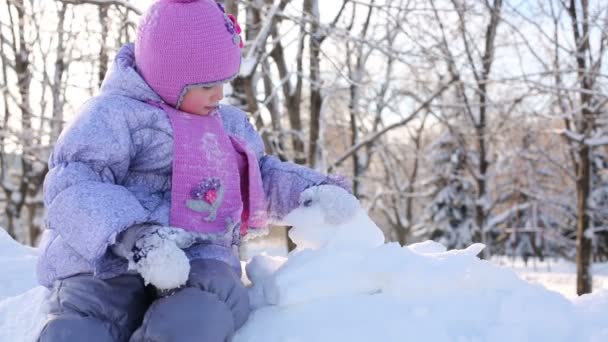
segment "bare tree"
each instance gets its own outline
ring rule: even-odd
[[[100,62],[101,69],[96,73],[93,87],[97,88],[106,69],[109,55],[105,44],[100,44],[99,56],[87,51],[78,40],[83,35],[96,36],[91,32],[87,32],[96,22],[85,22],[85,27],[75,27],[75,23],[80,21],[97,5],[106,6],[99,11],[98,31],[104,40],[113,37],[111,21],[105,19],[112,17],[113,6],[127,5],[129,11],[137,11],[129,4],[121,2],[60,1],[28,2],[21,0],[6,0],[0,6],[0,10],[7,15],[0,17],[0,49],[2,53],[2,123],[0,177],[0,187],[4,196],[0,197],[0,206],[4,212],[3,224],[11,235],[22,242],[34,245],[41,231],[43,208],[41,193],[43,181],[47,171],[47,161],[51,148],[63,127],[65,121],[75,106],[73,98],[66,100],[72,90],[81,91],[70,83],[78,78],[71,74],[71,66],[78,63],[81,70]],[[113,22],[121,27],[122,23]]]
[[[19,159],[19,167],[21,171],[21,177],[15,182],[8,179],[11,175],[7,171],[8,165],[6,165],[7,159],[3,157],[2,188],[6,197],[5,212],[7,220],[7,231],[15,236],[16,232],[15,223],[20,219],[28,194],[36,193],[41,185],[44,174],[38,173],[34,166],[35,160],[29,149],[34,139],[32,119],[32,110],[30,102],[30,90],[32,78],[31,57],[31,46],[26,37],[31,24],[31,16],[24,0],[7,0],[4,7],[8,9],[9,24],[8,25],[10,33],[4,37],[2,43],[7,48],[12,60],[7,57],[3,58],[6,73],[8,68],[12,69],[17,79],[17,87],[19,96],[9,96],[10,92],[5,93],[5,121],[7,125],[6,130],[9,131],[8,122],[11,114],[10,107],[12,103],[18,108],[20,121],[19,141],[23,142],[21,146],[22,150]]]
[[[598,92],[598,85],[597,81],[601,74],[602,64],[608,37],[608,8],[600,9],[597,15],[603,17],[602,22],[596,24],[592,22],[594,15],[590,13],[589,1],[584,0],[570,0],[561,2],[567,11],[571,24],[571,38],[574,45],[571,55],[576,62],[576,84],[577,108],[567,108],[575,113],[571,118],[566,119],[566,129],[576,135],[573,140],[575,153],[573,162],[576,172],[576,205],[577,219],[576,223],[577,271],[577,291],[579,295],[591,292],[592,288],[592,276],[590,268],[593,233],[590,229],[589,202],[591,179],[591,148],[593,144],[589,143],[600,127],[599,118],[603,105],[607,101],[606,96]],[[594,52],[591,47],[591,24],[600,27],[599,48]]]
[[[556,127],[564,142],[563,151],[570,158],[566,166],[572,168],[568,172],[573,178],[573,194],[576,236],[577,294],[589,293],[592,289],[592,277],[590,267],[594,230],[591,223],[592,209],[589,205],[592,178],[591,163],[593,149],[606,144],[601,137],[605,136],[603,121],[607,100],[605,84],[602,79],[605,74],[603,63],[608,36],[608,6],[583,0],[536,2],[537,16],[533,18],[514,8],[514,12],[537,33],[536,44],[529,42],[527,46],[530,55],[542,68],[538,76],[525,75],[525,79],[531,88],[548,95],[552,99],[545,113],[540,114],[543,119],[561,119],[561,127]],[[541,26],[538,21],[546,21],[553,25]],[[533,48],[538,45],[543,46],[542,50]]]

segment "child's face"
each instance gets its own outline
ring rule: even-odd
[[[184,96],[179,109],[186,112],[198,115],[207,115],[217,107],[219,102],[223,97],[223,84],[219,84],[212,87],[197,87],[189,89]]]

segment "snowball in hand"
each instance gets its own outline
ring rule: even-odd
[[[154,241],[155,248],[149,250],[145,256],[136,263],[131,263],[128,268],[137,270],[145,281],[145,284],[151,284],[160,290],[168,290],[180,287],[185,284],[188,278],[190,270],[190,265],[189,260],[182,249],[179,248],[174,241],[164,239],[156,235],[149,237],[159,241]]]
[[[322,185],[309,188],[300,194],[300,206],[289,213],[284,219],[289,225],[293,226],[289,233],[291,240],[300,248],[306,248],[317,249],[323,247],[339,248],[343,247],[366,248],[376,247],[384,243],[384,237],[382,232],[368,216],[355,197],[342,188],[334,185]]]

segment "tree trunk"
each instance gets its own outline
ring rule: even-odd
[[[588,236],[589,222],[589,218],[586,212],[588,199],[590,190],[590,165],[589,146],[583,145],[580,149],[579,155],[580,159],[578,165],[576,185],[577,201],[577,209],[576,242],[577,255],[576,259],[577,269],[577,294],[580,295],[592,292],[592,275],[590,271],[591,252],[592,246],[590,237]]]
[[[351,132],[351,146],[355,146],[359,141],[359,129],[358,119],[360,115],[359,109],[360,103],[360,90],[363,80],[363,75],[366,69],[366,63],[369,55],[365,52],[361,43],[355,43],[356,47],[351,50],[349,42],[347,43],[346,56],[347,65],[349,73],[350,82],[349,91],[350,96],[349,103],[350,128]],[[367,165],[363,165],[358,152],[353,153],[353,185],[352,187],[353,193],[357,198],[360,193],[360,179],[369,163],[370,158],[369,153],[369,148],[366,148],[367,156]],[[366,38],[374,6],[370,6],[362,29],[359,35],[362,40]],[[354,54],[356,59],[355,65],[351,67],[350,56]],[[354,22],[351,21],[349,28],[352,28]],[[370,5],[374,5],[375,0],[372,0]]]
[[[309,16],[310,24],[309,44],[310,88],[310,121],[308,159],[308,164],[312,167],[316,167],[320,154],[320,150],[319,141],[321,137],[321,117],[322,103],[321,84],[322,82],[320,72],[320,33],[318,0],[304,0],[304,13]]]
[[[13,4],[17,14],[17,35],[13,37],[13,48],[15,59],[14,64],[18,83],[19,99],[19,105],[21,117],[21,128],[23,133],[23,137],[21,143],[22,148],[20,157],[21,175],[16,191],[17,195],[13,195],[13,191],[7,192],[7,203],[6,214],[10,216],[8,229],[15,230],[14,224],[19,221],[26,198],[30,181],[33,175],[32,159],[33,155],[26,157],[31,151],[34,132],[32,132],[32,112],[30,104],[30,88],[32,77],[32,73],[30,69],[30,51],[25,39],[26,33],[26,22],[28,19],[26,12],[25,4],[23,0],[15,0]],[[9,11],[9,15],[13,12]]]
[[[285,147],[283,142],[282,127],[280,109],[280,105],[277,97],[273,94],[275,86],[271,77],[270,64],[267,58],[261,62],[263,83],[264,85],[265,98],[264,102],[268,111],[270,113],[272,132],[266,131],[262,137],[268,149],[267,152],[278,156],[281,161],[285,161],[287,158],[284,152]]]
[[[412,171],[408,178],[408,183],[405,191],[407,195],[406,204],[406,214],[405,212],[407,222],[401,225],[398,236],[401,246],[406,244],[410,234],[413,220],[413,198],[412,194],[414,191],[414,185],[417,180],[419,169],[420,156],[422,149],[422,142],[426,120],[428,113],[427,113],[424,118],[414,137],[415,155],[414,164],[412,167]]]
[[[35,203],[30,203],[25,205],[25,209],[27,212],[27,222],[26,226],[27,226],[29,231],[28,238],[28,242],[30,246],[36,246],[37,244],[38,238],[41,234],[41,230],[39,226],[35,222],[36,217],[37,213],[37,207]]]
[[[589,230],[588,199],[590,192],[590,167],[591,159],[589,146],[583,140],[579,146],[576,176],[577,212],[576,241],[577,254],[576,258],[577,266],[577,294],[581,295],[592,292],[592,277],[590,266],[592,248],[591,239],[593,233]],[[575,0],[570,0],[568,11],[571,21],[573,36],[576,48],[577,78],[581,90],[579,91],[581,112],[577,127],[578,131],[585,137],[589,137],[596,127],[594,117],[596,113],[591,112],[593,88],[593,84],[591,75],[592,63],[588,64],[586,58],[591,53],[589,35],[588,0],[583,0],[577,5]],[[582,13],[578,12],[577,7]]]
[[[302,54],[304,34],[304,23],[301,23],[298,52],[296,62],[296,82],[293,86],[289,80],[290,73],[287,67],[284,51],[276,25],[272,26],[271,30],[272,37],[276,42],[270,54],[275,62],[279,76],[282,81],[282,91],[284,98],[284,110],[287,114],[291,131],[296,132],[302,132],[303,127],[301,117],[301,112],[300,105],[302,90]],[[298,164],[302,165],[306,164],[305,150],[305,146],[300,136],[292,133],[292,145],[294,156],[293,161]]]
[[[101,36],[99,56],[98,84],[100,88],[108,69],[109,59],[107,46],[106,42],[109,35],[110,27],[110,22],[108,16],[109,5],[100,5],[98,10],[99,12],[99,19],[101,27]]]
[[[486,27],[484,52],[482,62],[482,72],[477,81],[479,98],[479,116],[475,126],[476,135],[478,147],[478,157],[479,161],[476,180],[477,186],[476,216],[475,214],[476,225],[479,232],[475,241],[486,244],[486,248],[483,251],[482,257],[487,258],[490,253],[490,246],[487,246],[487,238],[485,230],[486,226],[488,212],[486,207],[487,199],[487,187],[486,178],[489,166],[487,151],[487,137],[488,133],[487,122],[487,108],[488,104],[487,85],[495,54],[495,41],[497,29],[500,21],[502,6],[502,0],[495,0],[493,6],[489,6],[490,14],[490,21]]]
[[[7,168],[8,170],[5,147],[5,135],[0,133],[0,184],[6,184],[6,178],[8,177]],[[3,107],[4,109],[1,129],[5,133],[8,129],[8,124],[11,114],[9,107],[9,99],[10,95],[8,87],[3,87],[2,92]],[[5,51],[5,46],[4,42],[0,42],[0,56],[2,63],[2,81],[3,85],[8,85],[8,71],[10,62]],[[7,224],[6,228],[9,235],[15,240],[15,233],[13,228],[12,217],[8,215],[7,207],[4,212],[7,214]],[[6,201],[6,206],[10,206],[10,191],[3,186],[2,187]],[[10,10],[8,3],[6,7]]]
[[[63,81],[63,77],[66,70],[65,53],[65,48],[64,44],[65,36],[65,29],[64,27],[67,4],[63,3],[58,13],[57,36],[56,57],[53,81],[51,92],[53,100],[53,107],[51,125],[51,142],[55,142],[59,135],[63,127],[64,94]]]
[[[7,215],[7,226],[6,228],[7,232],[12,239],[17,240],[16,231],[15,233],[14,224],[14,217],[11,215]],[[7,206],[10,205],[10,201],[8,204],[7,202]]]

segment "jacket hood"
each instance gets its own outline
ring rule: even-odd
[[[123,46],[118,52],[110,69],[103,80],[101,87],[101,95],[115,95],[124,96],[144,102],[149,101],[153,101],[158,102],[162,101],[159,95],[155,93],[149,85],[145,81],[136,69],[135,62],[134,46],[132,43]]]

